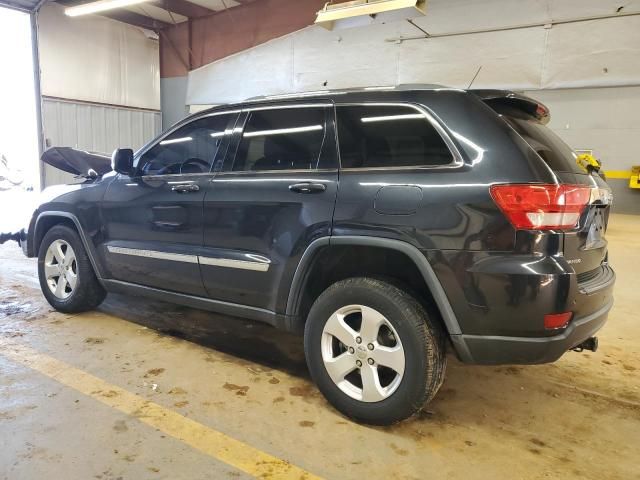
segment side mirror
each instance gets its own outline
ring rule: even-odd
[[[111,162],[113,170],[118,173],[130,176],[133,176],[134,172],[133,163],[133,150],[128,148],[121,148],[115,150],[112,155]]]

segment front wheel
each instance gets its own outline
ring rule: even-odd
[[[106,293],[96,277],[89,259],[81,240],[75,230],[63,225],[56,225],[46,233],[41,243],[38,256],[38,271],[41,288],[44,295],[52,307],[59,311],[67,313],[76,313],[90,310],[96,307],[104,300]]]
[[[361,422],[378,425],[388,425],[402,420],[414,414],[436,394],[443,381],[446,364],[444,335],[438,323],[429,317],[420,303],[404,291],[386,282],[370,278],[351,278],[335,283],[320,295],[311,308],[305,328],[305,351],[308,367],[314,380],[327,399],[342,413]]]

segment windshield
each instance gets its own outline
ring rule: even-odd
[[[558,136],[551,130],[534,119],[503,115],[503,117],[512,128],[531,146],[553,171],[558,172],[566,172],[582,174],[586,173],[576,164],[576,155],[570,147]]]

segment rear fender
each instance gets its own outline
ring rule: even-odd
[[[424,255],[414,245],[398,240],[384,238],[361,236],[333,236],[319,239],[311,243],[303,255],[294,275],[286,307],[287,327],[293,331],[300,331],[300,326],[304,324],[305,319],[299,318],[300,302],[308,276],[312,267],[315,254],[323,247],[330,245],[357,245],[390,249],[403,253],[415,263],[431,293],[458,355],[464,359],[466,351],[466,344],[455,341],[461,335],[461,329],[445,292],[433,269]]]

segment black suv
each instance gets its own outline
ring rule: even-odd
[[[110,165],[99,156],[58,148],[43,155],[49,162],[72,164],[87,178],[83,183],[50,189],[49,199],[34,212],[23,247],[28,256],[37,256],[41,289],[53,308],[69,313],[95,308],[109,292],[141,295],[268,323],[280,329],[303,333],[307,361],[312,377],[328,400],[345,415],[372,424],[390,424],[412,415],[435,395],[444,379],[446,348],[451,348],[462,362],[477,364],[519,364],[553,362],[569,349],[596,349],[595,332],[602,327],[612,305],[613,271],[608,265],[605,233],[612,193],[600,177],[584,173],[576,164],[573,151],[545,126],[549,112],[544,105],[513,92],[418,86],[321,92],[265,98],[210,109],[181,121],[134,154],[129,148],[115,151]]]

